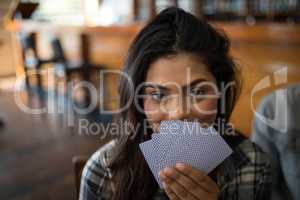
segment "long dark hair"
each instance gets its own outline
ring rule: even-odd
[[[144,82],[149,67],[151,63],[159,58],[169,55],[181,53],[191,53],[198,56],[209,69],[216,79],[218,87],[233,82],[236,87],[231,87],[226,91],[225,102],[225,112],[220,112],[221,102],[218,103],[218,111],[217,118],[222,118],[227,122],[233,109],[239,90],[240,82],[237,75],[238,71],[236,66],[233,60],[229,54],[230,42],[224,33],[218,31],[206,22],[201,20],[179,8],[167,8],[160,13],[149,23],[141,30],[132,43],[129,50],[123,71],[131,79],[134,89]],[[114,173],[115,191],[112,200],[128,200],[135,199],[144,200],[152,198],[158,186],[150,171],[138,146],[143,141],[150,139],[151,129],[145,127],[144,123],[146,118],[145,114],[138,109],[137,104],[131,103],[128,108],[120,112],[117,121],[126,121],[138,128],[137,134],[133,135],[133,133],[124,131],[120,132],[119,143],[115,152],[115,156],[110,166]],[[119,85],[120,107],[122,108],[128,104],[132,97],[132,86],[124,76],[121,76]],[[138,106],[143,107],[142,100],[138,102]]]

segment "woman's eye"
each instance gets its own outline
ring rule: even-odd
[[[166,96],[162,93],[160,93],[154,92],[156,93],[151,93],[150,96],[153,100],[158,101],[164,100],[162,99]]]
[[[192,96],[197,98],[204,97],[202,96],[207,94],[207,90],[202,88],[198,88],[196,89],[192,89],[190,93],[191,97]]]

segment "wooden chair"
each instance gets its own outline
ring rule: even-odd
[[[84,156],[75,156],[72,158],[72,162],[74,167],[74,175],[76,190],[76,197],[78,200],[79,196],[80,188],[80,183],[83,169],[88,159],[88,157]]]
[[[62,71],[63,70],[65,78],[67,82],[71,80],[71,75],[76,72],[81,74],[82,75],[83,75],[85,68],[87,64],[85,63],[72,63],[67,60],[64,50],[60,41],[58,38],[54,38],[51,42],[51,45],[53,54],[53,58],[52,58],[54,65],[58,65],[58,64],[63,67]]]
[[[87,36],[83,33],[81,36],[81,51],[82,62],[78,63],[73,63],[71,62],[66,58],[64,49],[59,39],[60,38],[56,38],[52,39],[51,44],[53,55],[52,61],[53,61],[54,66],[54,70],[56,69],[55,66],[61,66],[63,71],[65,81],[66,85],[71,81],[72,81],[72,74],[76,74],[75,73],[79,74],[82,80],[89,82],[91,81],[91,77],[90,76],[92,72],[99,71],[107,69],[108,68],[104,65],[100,64],[91,64],[88,59],[89,55],[88,51],[89,47]],[[88,104],[90,100],[89,93],[88,91],[85,91],[85,100],[87,104]],[[70,96],[70,91],[67,90],[67,96]],[[56,85],[57,83],[57,78],[55,81]],[[94,73],[92,74],[96,74],[98,73]]]
[[[41,59],[40,59],[37,51],[37,47],[36,40],[37,34],[35,33],[21,33],[20,36],[21,41],[22,53],[25,76],[26,86],[29,87],[30,85],[29,81],[30,75],[29,71],[34,70],[34,74],[37,80],[37,87],[42,88],[41,78],[40,71],[39,71],[43,65],[53,62],[52,59],[47,60]]]

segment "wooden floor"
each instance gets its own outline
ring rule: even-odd
[[[75,199],[75,186],[73,174],[73,166],[71,160],[74,155],[90,155],[106,141],[99,139],[99,135],[79,135],[77,128],[68,126],[63,114],[40,114],[42,115],[27,114],[18,107],[15,102],[12,93],[6,92],[0,92],[0,116],[4,116],[5,126],[0,129],[0,199],[11,200],[45,200],[49,199],[58,200],[62,200]],[[38,98],[32,96],[31,100],[36,104],[40,103]]]

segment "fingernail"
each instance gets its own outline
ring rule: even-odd
[[[163,169],[164,173],[166,173],[168,175],[172,174],[173,172],[173,171],[170,167],[166,167],[165,169],[164,167],[164,171]]]
[[[163,171],[161,171],[163,170],[159,171],[158,175],[159,177],[163,177]]]
[[[162,182],[162,187],[164,188],[168,187],[167,186],[165,182]]]
[[[185,165],[182,163],[177,163],[176,166],[177,169],[180,170],[184,170],[185,169]]]

